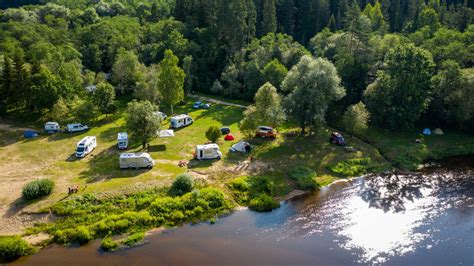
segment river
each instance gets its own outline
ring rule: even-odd
[[[451,159],[442,164],[429,168],[422,174],[392,174],[358,178],[348,182],[340,182],[310,194],[283,203],[280,209],[264,214],[241,210],[219,220],[214,224],[188,225],[148,236],[144,245],[112,253],[100,252],[100,240],[86,246],[68,248],[56,246],[49,247],[34,255],[14,262],[25,265],[338,265],[361,264],[414,265],[474,265],[474,158]]]

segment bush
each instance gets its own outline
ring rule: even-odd
[[[335,173],[346,176],[355,176],[362,175],[368,172],[372,167],[370,164],[371,162],[370,158],[354,158],[356,159],[351,159],[340,162],[334,165],[329,166],[328,169]]]
[[[34,248],[28,243],[19,236],[0,236],[0,262],[12,260],[22,256],[30,255],[34,252]]]
[[[192,191],[194,187],[194,182],[192,178],[189,174],[181,174],[176,177],[176,178],[173,183],[170,190],[170,194],[176,196],[180,196]]]
[[[145,234],[142,232],[137,232],[139,233],[135,233],[129,236],[124,240],[122,242],[123,245],[129,246],[133,246],[139,243],[145,238]]]
[[[71,228],[63,230],[57,230],[55,234],[55,238],[58,243],[66,244],[75,242],[81,244],[85,244],[94,238],[86,226],[79,226],[76,228]]]
[[[261,194],[251,199],[249,204],[249,208],[252,210],[259,212],[268,212],[274,209],[279,207],[279,202],[275,201],[272,197],[265,194]]]
[[[107,237],[103,239],[101,243],[101,248],[106,251],[113,251],[117,249],[118,247],[118,243],[113,240],[109,237]]]
[[[30,200],[39,198],[45,196],[49,195],[52,191],[54,187],[54,183],[52,180],[48,179],[39,179],[41,180],[36,180],[29,183],[24,186],[22,192],[22,197],[26,200]]]
[[[318,186],[317,182],[315,180],[316,172],[309,168],[305,167],[297,167],[293,169],[292,169],[289,174],[290,179],[296,181],[297,187],[298,189],[307,190],[313,190],[317,188]]]
[[[206,134],[207,139],[214,143],[218,140],[221,135],[222,134],[220,130],[217,126],[212,126],[210,127],[209,127],[205,134]]]

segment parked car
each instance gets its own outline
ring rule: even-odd
[[[60,131],[60,127],[59,123],[55,122],[47,122],[46,124],[45,122],[44,130],[48,133],[52,134],[53,133],[58,133]]]
[[[198,101],[194,103],[192,107],[193,109],[197,109],[201,108],[201,105],[204,104],[200,101]]]
[[[161,118],[162,122],[163,121],[167,119],[167,115],[165,113],[158,111],[154,112],[154,114],[160,118]]]
[[[277,133],[272,127],[264,126],[259,126],[257,129],[256,136],[259,137],[266,138],[270,138],[275,139],[277,135]]]
[[[346,142],[344,137],[340,133],[336,132],[332,132],[330,137],[329,142],[332,144],[334,144],[342,146],[346,145]]]
[[[82,158],[86,156],[86,155],[90,153],[97,147],[97,143],[96,138],[95,136],[87,136],[77,143],[76,147],[76,151],[75,156],[78,158]]]
[[[155,162],[150,155],[151,154],[145,153],[122,153],[119,158],[120,168],[123,169],[136,169],[145,168],[152,169],[155,164]]]
[[[175,116],[170,119],[170,127],[175,129],[185,127],[190,125],[193,123],[193,119],[188,115],[183,114],[181,115]]]
[[[222,127],[220,130],[222,134],[222,135],[226,135],[230,133],[230,131],[231,131],[229,127]]]
[[[201,103],[200,108],[205,109],[209,109],[211,106],[211,104],[209,103]]]
[[[209,144],[205,145],[197,145],[194,154],[194,158],[198,160],[206,160],[206,159],[210,160],[215,159],[219,160],[222,158],[222,154],[218,145],[216,144]]]
[[[67,127],[67,132],[71,133],[85,131],[89,129],[90,128],[86,125],[83,125],[79,123],[75,123],[77,124],[68,124]]]

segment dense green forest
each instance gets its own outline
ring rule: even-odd
[[[401,1],[339,0],[113,0],[8,0],[0,2],[0,101],[0,115],[6,117],[21,113],[33,113],[58,120],[71,114],[85,122],[97,113],[113,113],[115,109],[113,102],[114,95],[128,95],[160,105],[174,105],[170,84],[183,83],[185,93],[196,91],[252,101],[258,89],[268,81],[274,86],[287,116],[305,128],[326,121],[333,123],[351,112],[357,118],[370,116],[372,125],[401,130],[424,124],[455,127],[464,130],[474,130],[474,10],[474,1],[406,0]],[[84,88],[94,88],[92,93]]]

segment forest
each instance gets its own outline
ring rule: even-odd
[[[157,106],[174,106],[182,97],[169,90],[171,84],[187,93],[204,93],[252,102],[258,90],[268,82],[281,102],[282,115],[301,126],[302,130],[328,122],[335,125],[346,117],[346,122],[357,121],[379,127],[399,130],[410,129],[418,125],[447,126],[469,131],[474,130],[474,18],[474,1],[406,0],[401,1],[337,0],[111,0],[6,0],[0,4],[0,113],[3,117],[23,117],[32,114],[62,121],[72,116],[84,122],[98,114],[110,114],[116,110],[112,99],[124,96],[148,101]],[[256,111],[250,110],[246,112],[249,121]]]

